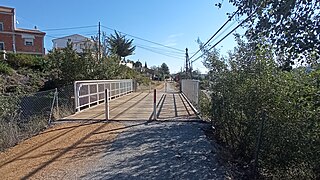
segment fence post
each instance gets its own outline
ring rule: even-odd
[[[154,89],[154,105],[153,110],[154,120],[157,120],[156,109],[156,89]]]
[[[164,84],[165,90],[165,94],[167,91],[167,83],[165,79],[164,83],[166,84]]]
[[[48,121],[49,126],[50,125],[52,120],[52,117],[54,109],[54,104],[56,103],[57,93],[57,88],[55,88],[55,90],[52,102],[51,107],[50,113]]]
[[[76,84],[77,84],[75,80],[74,85],[74,94],[75,108],[75,112],[78,112],[78,100],[77,91]]]
[[[109,89],[105,89],[105,119],[108,120],[109,120]]]
[[[59,98],[58,88],[55,88],[56,92],[55,90],[56,102],[57,115],[58,117],[57,116],[58,120],[60,118],[59,107],[58,101],[59,103],[58,96]]]

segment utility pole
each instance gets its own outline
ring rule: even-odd
[[[101,36],[101,32],[100,25],[101,27],[100,22],[99,20],[98,31],[98,60],[100,60],[101,50],[100,51],[101,47],[101,41],[100,43]]]
[[[189,59],[189,69],[190,79],[192,79],[192,74],[193,66],[192,68],[192,63]]]
[[[189,66],[188,68],[189,64],[189,61],[188,48],[186,48],[186,77],[188,80],[188,76]]]

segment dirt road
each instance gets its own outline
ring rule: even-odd
[[[110,144],[123,129],[123,125],[116,123],[101,123],[81,124],[73,123],[71,124],[61,124],[47,130],[38,135],[31,138],[12,148],[7,151],[0,154],[0,169],[1,179],[61,179],[68,175],[68,177],[79,177],[85,168],[96,161],[102,151],[106,151],[110,146]]]

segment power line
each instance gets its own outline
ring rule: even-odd
[[[159,48],[152,46],[145,45],[139,44],[134,44],[137,45],[142,46],[147,48],[152,49],[159,51],[164,52],[168,54],[170,54],[178,56],[183,56],[184,54],[185,53],[174,51],[168,50]]]
[[[156,51],[152,49],[148,48],[138,45],[136,45],[136,47],[149,51],[154,53],[169,57],[181,60],[182,60],[184,59],[180,56],[176,56],[171,54],[167,54],[162,52]]]
[[[200,47],[198,51],[191,56],[189,60],[190,60],[205,47],[218,33],[227,25],[238,12],[240,9],[239,9],[234,13],[233,14],[220,28],[219,28],[216,33],[212,35],[208,41]]]
[[[150,43],[155,44],[159,46],[160,46],[171,49],[176,50],[174,51],[184,52],[183,50],[168,46],[152,41],[142,38],[126,33],[122,32],[112,28],[107,27],[103,25],[100,25],[103,27],[110,30],[116,31],[129,36],[140,40],[145,41]]]
[[[89,35],[97,34],[97,31],[85,31],[83,32],[78,32],[75,34],[84,35],[82,36]],[[58,37],[65,36],[70,36],[70,34],[62,33],[58,34],[51,34],[49,35],[57,37],[60,36]]]
[[[59,38],[51,35],[50,35],[46,34],[46,36],[53,38]]]
[[[227,31],[237,22],[235,21],[232,22],[232,23],[221,32],[213,39],[212,38],[212,42],[214,42],[218,39]]]
[[[173,58],[181,60],[185,60],[183,58],[174,56],[172,55],[170,55],[158,52],[154,50],[147,48],[146,48],[142,46],[136,45],[136,47],[146,50],[151,52],[165,56],[172,58]]]
[[[211,50],[221,42],[232,33],[237,29],[244,23],[253,16],[253,14],[258,10],[256,10],[252,13],[244,20],[233,29],[221,39],[211,47],[207,50],[209,51]],[[190,62],[192,63],[201,58],[204,54],[203,52],[203,54],[199,56],[199,57],[192,61]]]
[[[93,25],[89,26],[85,26],[73,27],[62,28],[48,29],[44,29],[41,31],[60,31],[65,30],[80,29],[89,28],[93,27],[97,27],[97,25]]]

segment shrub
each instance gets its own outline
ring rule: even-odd
[[[0,62],[0,73],[3,74],[8,75],[12,75],[13,71],[13,69],[7,64],[3,62]]]
[[[209,56],[207,59],[211,61],[212,99],[212,106],[213,122],[216,130],[216,134],[230,149],[234,157],[244,163],[244,166],[255,168],[253,163],[256,153],[259,153],[258,164],[258,169],[261,175],[269,178],[282,179],[315,179],[320,178],[320,174],[319,170],[320,166],[320,102],[320,96],[319,69],[308,73],[303,67],[295,69],[291,72],[281,71],[273,59],[270,49],[266,49],[259,47],[254,50],[244,46],[240,46],[227,62]],[[258,145],[259,133],[262,134],[260,141],[261,142],[260,149],[257,151]],[[253,171],[252,168],[247,171]]]
[[[43,70],[45,65],[45,61],[43,57],[34,55],[18,54],[8,54],[7,59],[8,64],[12,67],[16,69],[23,67],[26,67],[34,69]]]

